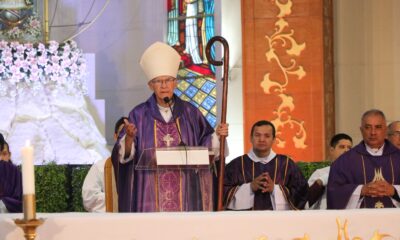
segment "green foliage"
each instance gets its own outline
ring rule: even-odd
[[[314,171],[318,169],[323,168],[330,165],[330,162],[328,161],[324,161],[326,162],[297,162],[297,164],[302,172],[305,178],[308,179]]]
[[[35,180],[37,212],[63,212],[67,211],[68,203],[68,195],[66,185],[67,184],[66,167],[52,163],[53,164],[38,166],[35,169]]]
[[[90,168],[90,165],[57,165],[53,163],[48,165],[36,166],[35,170],[36,186],[37,212],[81,212],[85,211],[83,207],[81,191],[84,180]],[[307,180],[315,170],[329,165],[331,162],[297,162],[298,165]]]
[[[81,190],[84,179],[90,167],[87,165],[57,165],[54,163],[38,166],[35,167],[35,178],[36,198],[37,212],[65,212],[84,211],[82,201]]]
[[[72,191],[72,202],[71,211],[76,212],[84,212],[85,210],[82,204],[82,193],[81,191],[84,180],[90,168],[90,166],[86,165],[82,165],[76,167],[72,169],[71,181]]]

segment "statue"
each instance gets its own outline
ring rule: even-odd
[[[41,22],[37,14],[34,0],[0,0],[0,39],[3,40],[8,41],[29,42],[33,43],[38,42],[42,40],[42,29]]]

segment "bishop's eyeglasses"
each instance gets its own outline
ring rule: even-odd
[[[152,83],[156,85],[161,86],[163,84],[168,84],[172,83],[177,79],[175,78],[168,78],[166,79],[155,79],[151,80]]]

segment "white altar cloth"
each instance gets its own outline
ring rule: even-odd
[[[345,234],[351,239],[357,238],[365,240],[392,239],[400,240],[400,209],[388,209],[374,210],[339,210],[278,211],[280,212],[265,211],[213,212],[179,213],[106,213],[102,214],[88,213],[75,213],[37,214],[39,218],[46,219],[43,225],[38,228],[37,240],[72,240],[88,239],[105,240],[147,240],[151,239],[198,240],[222,239],[255,240],[291,240],[295,239],[324,240],[337,240],[340,233],[341,239],[345,240]],[[23,232],[14,224],[13,219],[22,217],[22,214],[0,214],[0,240],[23,240]],[[337,219],[343,227],[347,219],[347,229],[338,230]],[[387,234],[393,237],[377,238],[377,235]]]

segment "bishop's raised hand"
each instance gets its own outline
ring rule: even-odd
[[[125,123],[124,126],[126,134],[128,137],[133,138],[136,136],[137,130],[136,126],[132,123],[131,123],[127,120],[125,118],[124,123]]]

